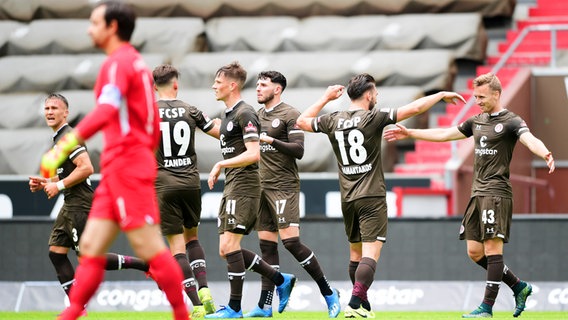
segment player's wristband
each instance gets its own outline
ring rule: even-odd
[[[61,191],[65,189],[65,184],[64,186],[63,180],[59,180],[56,184],[57,187],[59,191]]]

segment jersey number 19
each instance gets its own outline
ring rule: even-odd
[[[185,156],[190,144],[191,134],[190,127],[188,123],[183,121],[178,121],[171,129],[170,122],[160,122],[160,129],[162,134],[163,148],[163,152],[165,157],[172,157],[172,151],[176,152],[178,156]],[[176,145],[172,145],[172,136],[174,141]]]

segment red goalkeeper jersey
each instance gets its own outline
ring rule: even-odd
[[[106,174],[126,170],[140,175],[149,174],[155,174],[156,170],[154,151],[159,143],[159,118],[153,90],[153,80],[152,75],[137,50],[129,44],[125,44],[107,57],[101,68],[94,89],[96,104],[95,109],[84,118],[76,128],[80,137],[86,140],[102,129],[104,136],[104,148],[101,158],[101,173]]]

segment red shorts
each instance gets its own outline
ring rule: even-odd
[[[101,180],[99,185],[95,191],[94,198],[89,218],[109,219],[117,222],[122,230],[125,231],[139,228],[146,224],[160,224],[160,218],[154,184],[154,179],[149,177],[126,176],[123,174],[105,174]]]

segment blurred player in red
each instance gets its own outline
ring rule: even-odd
[[[106,261],[105,254],[120,231],[124,231],[136,255],[148,263],[154,280],[165,293],[173,309],[174,319],[178,320],[190,318],[180,288],[182,273],[162,239],[159,226],[160,219],[154,186],[156,176],[155,153],[160,138],[159,118],[154,97],[152,76],[138,52],[129,42],[135,26],[135,15],[131,7],[121,1],[100,1],[94,8],[91,14],[88,32],[96,46],[102,49],[108,56],[101,68],[94,89],[97,107],[81,121],[73,131],[65,135],[42,159],[40,170],[44,177],[53,177],[58,166],[76,146],[100,131],[104,133],[105,147],[101,156],[101,172],[103,177],[96,191],[91,211],[80,244],[82,256],[75,277],[75,283],[71,291],[70,299],[71,305],[60,315],[59,319],[77,319],[80,314],[103,280]]]

